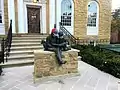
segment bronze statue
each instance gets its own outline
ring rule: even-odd
[[[59,65],[65,64],[66,62],[67,61],[63,61],[62,58],[62,51],[66,51],[72,49],[67,47],[68,45],[68,43],[66,39],[65,41],[64,35],[62,31],[59,32],[56,30],[50,34],[46,39],[46,41],[42,41],[43,47],[44,45],[44,50],[53,51],[55,52],[57,60],[58,60]]]

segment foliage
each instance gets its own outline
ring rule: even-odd
[[[120,19],[120,8],[116,9],[112,12],[112,15],[113,19],[117,20]]]
[[[120,20],[118,19],[119,20],[113,19],[111,22],[111,29],[112,33],[114,31],[120,31]]]
[[[113,13],[112,11],[112,16],[111,27],[111,31],[117,31],[115,30],[120,31],[120,8],[116,9]]]
[[[71,47],[81,50],[80,51],[79,55],[82,56],[82,60],[85,61],[85,62],[90,64],[96,67],[101,70],[111,74],[119,78],[120,78],[120,57],[119,53],[115,53],[115,52],[100,48],[101,47],[97,46],[96,47],[88,45],[89,46],[85,45],[75,45]]]

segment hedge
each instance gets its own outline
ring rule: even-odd
[[[101,48],[98,46],[95,47],[90,45],[76,45],[72,46],[73,48],[81,50],[80,51],[79,55],[82,56],[82,60],[89,64],[90,64],[96,67],[101,70],[113,75],[118,78],[120,78],[120,54],[112,51]]]

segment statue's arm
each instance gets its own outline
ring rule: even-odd
[[[49,35],[46,39],[46,42],[48,46],[51,46],[51,40]]]

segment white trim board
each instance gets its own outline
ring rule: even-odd
[[[97,14],[96,27],[93,27],[87,26],[87,35],[98,35],[99,31],[99,6],[97,1],[93,1],[91,0],[88,4],[89,6],[90,3],[95,2],[97,6]],[[88,6],[87,7],[87,17],[88,17]],[[87,19],[88,19],[88,18],[87,18]]]
[[[8,0],[8,11],[9,23],[10,26],[10,20],[12,20],[12,33],[16,33],[15,28],[15,11],[14,4],[14,0]]]
[[[50,0],[49,10],[50,12],[49,18],[50,20],[49,19],[50,23],[49,21],[50,25],[50,33],[53,27],[54,29],[55,19],[55,8],[54,10],[55,6],[55,0]],[[72,4],[72,18],[71,25],[73,26],[65,26],[68,31],[70,31],[71,34],[74,34],[74,4],[73,0],[70,0],[70,1]],[[57,22],[57,28],[59,31],[59,22],[61,22],[61,4],[62,0],[57,0],[57,20],[56,18]]]
[[[0,23],[0,35],[5,35],[5,30],[4,17],[4,0],[1,0],[1,4],[2,16],[2,23]]]
[[[41,27],[40,28],[41,32],[39,33],[46,33],[46,4],[42,4],[34,3],[24,2],[24,31],[20,32],[21,33],[28,33],[28,24],[27,17],[28,19],[27,14],[27,5],[32,5],[41,6],[40,11],[40,25]]]

